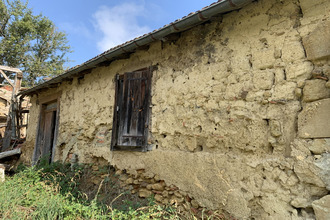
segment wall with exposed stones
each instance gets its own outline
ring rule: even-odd
[[[176,42],[155,42],[146,50],[137,51],[127,59],[117,60],[108,66],[98,67],[82,78],[64,82],[59,87],[41,92],[31,98],[32,106],[27,138],[25,159],[31,158],[39,115],[38,99],[60,91],[60,120],[56,151],[56,159],[64,161],[74,153],[80,162],[91,163],[109,163],[126,172],[121,178],[132,190],[144,196],[154,194],[157,201],[165,204],[174,199],[188,209],[206,207],[213,210],[224,210],[239,219],[253,218],[258,219],[305,219],[310,218],[329,219],[329,200],[330,181],[329,177],[330,139],[330,1],[326,0],[259,0],[238,11],[229,13],[184,32]],[[110,148],[114,97],[114,75],[136,70],[156,64],[159,68],[153,72],[152,93],[151,134],[148,140],[153,150],[146,152],[111,152]]]

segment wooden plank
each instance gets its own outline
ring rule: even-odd
[[[50,158],[52,163],[53,162],[54,162],[56,147],[57,141],[58,131],[60,116],[60,97],[58,97],[57,102],[57,106],[55,118],[55,122],[54,126],[55,126],[53,134],[54,135],[53,137],[52,150],[52,154],[51,152],[52,157]]]
[[[56,111],[52,111],[50,112],[46,112],[45,114],[44,129],[43,142],[42,140],[43,145],[41,147],[41,157],[45,156],[49,156],[49,160],[51,157],[54,137],[55,119]]]
[[[3,76],[13,88],[15,87],[14,84],[2,70],[0,68],[0,72]]]
[[[17,133],[17,126],[19,122],[17,108],[17,99],[16,94],[19,90],[21,85],[22,73],[21,71],[17,71],[15,76],[15,80],[13,84],[11,80],[10,80],[4,72],[0,69],[0,72],[8,82],[9,83],[10,83],[13,88],[10,107],[9,106],[9,111],[7,119],[7,125],[4,138],[3,145],[1,150],[4,151],[8,149],[9,149],[11,142],[12,139],[15,139],[20,138],[20,134],[19,130]],[[8,67],[0,66],[1,67],[6,70],[9,71],[13,70]]]
[[[18,102],[19,104],[18,109],[17,113],[18,111],[18,116],[17,131],[18,131],[17,133],[18,135],[17,136],[20,140],[21,136],[21,131],[23,132],[25,131],[21,129],[25,127],[21,126],[23,125],[24,117],[22,111],[22,103],[24,100],[21,96]]]
[[[16,73],[15,78],[14,85],[15,83],[15,87],[14,89],[16,95],[19,91],[20,91],[22,79],[23,77],[22,73]]]
[[[18,73],[22,73],[22,71],[20,69],[7,66],[0,65],[0,69],[6,71],[8,71]]]
[[[16,132],[16,136],[17,134],[16,138],[19,139],[21,135],[21,132],[19,127],[20,121],[20,117],[19,110],[17,110],[21,107],[17,106],[17,101],[16,104],[17,108],[13,110],[15,110],[14,114],[15,112],[16,116],[15,114],[16,120],[16,125],[13,125],[17,128],[15,128]]]
[[[25,113],[29,113],[29,109],[23,109],[25,110],[20,110],[20,113],[23,113],[21,114]]]
[[[115,145],[117,145],[117,141],[118,135],[117,137],[118,125],[118,110],[117,108],[119,100],[119,97],[118,97],[121,92],[121,86],[122,80],[120,79],[118,73],[115,77],[115,96],[113,110],[113,118],[112,133],[111,146],[111,150],[114,150]]]
[[[118,104],[119,108],[119,113],[118,124],[119,122],[118,129],[117,144],[119,145],[123,145],[125,141],[127,140],[122,138],[125,128],[125,121],[127,109],[127,104],[126,106],[128,94],[127,73],[125,73],[124,76],[122,86],[119,97],[120,99],[120,100]],[[127,128],[126,129],[127,131]]]
[[[32,165],[35,165],[38,161],[40,158],[41,152],[40,147],[42,143],[43,131],[44,120],[44,116],[43,112],[46,107],[45,105],[40,105],[40,112],[38,120],[37,131],[37,135],[34,148],[33,156],[32,161]]]
[[[11,156],[19,154],[21,154],[21,150],[22,149],[18,148],[13,150],[7,151],[0,153],[0,159],[1,159]]]
[[[149,133],[144,131],[149,129],[146,125],[146,121],[148,118],[149,98],[150,94],[149,90],[149,86],[151,79],[149,76],[149,69],[145,69],[144,71],[137,71],[124,74],[124,86],[123,90],[124,94],[122,104],[119,111],[120,112],[118,134],[118,139],[117,144],[121,146],[138,146],[142,147],[146,146],[147,140],[146,134]]]
[[[133,72],[129,72],[117,77],[117,82],[122,79],[122,88],[116,88],[115,108],[119,107],[118,111],[114,108],[113,130],[111,148],[113,150],[146,151],[148,142],[150,110],[151,92],[151,84],[152,70],[157,69],[153,67],[146,68]]]
[[[146,95],[146,100],[144,104],[144,110],[145,108],[144,115],[144,128],[145,126],[144,133],[144,139],[145,137],[144,144],[144,151],[147,151],[148,145],[147,147],[148,143],[149,127],[151,111],[150,107],[151,101],[151,93],[152,75],[152,71],[156,69],[153,65],[152,67],[149,67],[147,71],[146,69],[147,81],[146,88],[146,92],[145,97]]]
[[[131,113],[132,110],[130,93],[132,92],[130,79],[134,77],[132,76],[135,72],[124,73],[123,91],[124,93],[122,100],[122,104],[120,108],[120,119],[119,123],[118,140],[118,145],[123,145],[132,146],[131,139],[126,137],[122,137],[125,135],[130,135],[130,131]]]
[[[33,155],[32,164],[35,165],[42,156],[49,154],[50,158],[50,162],[52,162],[54,158],[56,142],[58,131],[60,104],[60,98],[61,92],[56,93],[47,97],[44,97],[39,100],[41,105],[40,109],[39,120],[37,130],[37,136]],[[47,133],[46,129],[48,129],[50,119],[46,119],[46,113],[48,118],[50,114],[54,114],[52,116],[51,131]],[[45,147],[49,145],[49,148]],[[45,128],[46,122],[47,124]],[[48,122],[45,121],[48,120]]]
[[[3,143],[1,149],[1,151],[5,151],[10,148],[11,142],[12,122],[11,123],[12,119],[11,114],[10,115],[10,111],[9,109],[9,113],[7,117],[6,128],[4,136]]]

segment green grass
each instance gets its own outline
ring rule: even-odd
[[[215,219],[225,219],[222,214],[208,212],[204,209],[194,215],[190,212],[177,210],[170,206],[160,206],[154,203],[154,198],[142,199],[126,190],[122,188],[117,176],[113,167],[100,167],[97,171],[93,171],[92,166],[87,164],[71,166],[70,164],[55,163],[49,164],[45,161],[41,161],[38,166],[31,167],[19,166],[14,176],[7,176],[5,182],[0,183],[0,219],[39,220],[44,219],[51,220],[72,219],[76,220],[85,219],[113,219],[117,220],[136,219],[194,219],[212,220]],[[101,177],[100,182],[96,184],[91,180],[96,177]]]
[[[122,200],[122,204],[126,207],[122,209],[113,208],[112,203],[108,204],[100,202],[97,198],[101,188],[100,186],[94,198],[90,199],[82,192],[79,189],[80,180],[84,170],[84,166],[77,166],[73,169],[68,165],[57,163],[50,165],[42,164],[37,167],[21,167],[17,173],[11,177],[7,177],[5,182],[0,183],[0,219],[95,219],[179,219],[175,210],[171,208],[166,208],[156,205],[150,200],[147,206],[137,207],[128,200]],[[122,195],[118,195],[114,200],[118,199]]]
[[[5,182],[0,184],[0,218],[3,219],[108,219],[108,215],[103,208],[99,206],[93,201],[88,204],[79,203],[69,192],[63,194],[59,191],[59,187],[42,180],[43,171],[32,168],[29,168],[22,171],[10,178],[7,178]]]

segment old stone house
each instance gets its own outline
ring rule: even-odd
[[[80,163],[108,163],[125,172],[121,178],[134,187],[133,191],[145,196],[156,192],[156,200],[165,204],[173,200],[190,208],[206,207],[213,210],[224,210],[239,219],[303,219],[312,218],[325,219],[329,217],[330,189],[329,167],[330,133],[330,0],[257,0],[222,0],[155,31],[113,48],[49,81],[21,93],[31,98],[30,118],[23,158],[35,162],[43,155],[49,155],[50,161],[58,160],[65,161],[74,154]]]

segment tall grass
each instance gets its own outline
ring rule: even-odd
[[[137,208],[129,207],[123,211],[112,207],[112,204],[102,204],[97,201],[97,196],[89,201],[79,189],[79,178],[84,168],[80,165],[73,168],[68,165],[56,163],[50,165],[41,163],[41,165],[34,167],[26,167],[20,168],[18,173],[11,177],[7,177],[5,182],[0,183],[0,219],[50,219],[123,219],[180,219],[172,208],[164,208],[155,204],[151,201],[147,206]]]
[[[12,177],[6,179],[6,181],[0,184],[0,218],[3,219],[77,219],[109,219],[109,215],[105,212],[104,208],[98,206],[94,201],[87,205],[79,202],[68,192],[63,195],[59,190],[58,186],[41,180],[43,175],[41,170],[37,170],[32,167],[18,173]]]
[[[118,183],[118,176],[112,175],[105,177],[98,186],[87,194],[81,190],[86,187],[85,180],[94,176],[95,174],[91,172],[90,166],[86,165],[76,165],[72,167],[70,164],[55,163],[49,164],[45,161],[41,161],[40,165],[33,167],[19,167],[16,174],[10,177],[6,177],[6,181],[0,184],[0,219],[35,220],[45,219],[49,220],[72,219],[78,220],[87,219],[112,219],[116,220],[137,219],[206,219],[224,219],[223,215],[213,214],[204,215],[204,210],[198,217],[188,212],[177,211],[172,206],[166,207],[157,205],[150,197],[148,201],[135,198],[138,197],[127,192],[123,192]],[[114,174],[114,170],[110,172]]]

